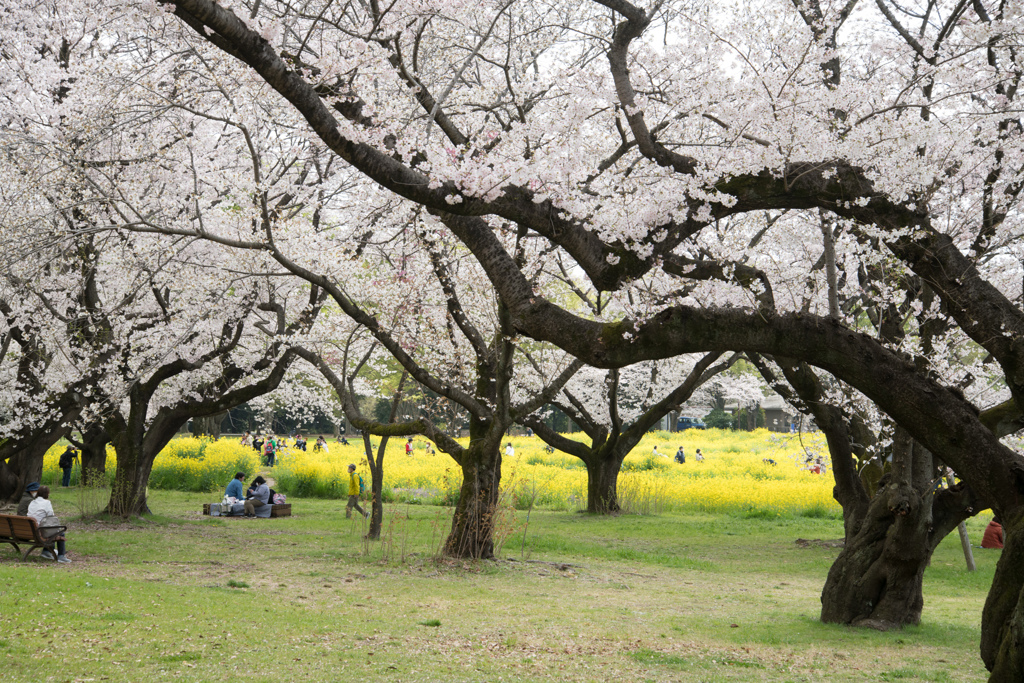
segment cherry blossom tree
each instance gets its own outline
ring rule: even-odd
[[[926,284],[955,325],[995,361],[1009,393],[1004,423],[1020,419],[1023,376],[1019,196],[1021,190],[1019,8],[996,0],[923,4],[787,2],[772,0],[736,7],[700,2],[477,3],[407,2],[363,4],[240,2],[230,9],[208,0],[171,0],[116,17],[138,36],[159,37],[169,48],[212,57],[212,47],[238,62],[210,61],[235,92],[278,93],[263,99],[280,119],[265,129],[303,131],[365,179],[347,198],[348,216],[381,217],[378,207],[411,205],[433,216],[476,257],[498,294],[511,331],[560,346],[595,367],[612,368],[689,353],[743,351],[801,360],[858,389],[1001,514],[1008,538],[983,617],[981,653],[995,680],[1017,680],[1024,671],[1021,624],[1024,611],[1024,461],[979,418],[979,407],[932,369],[927,350],[916,355],[829,313],[827,281],[837,277],[828,246],[845,238],[868,258],[865,269],[898,264]],[[598,290],[645,301],[636,315],[592,316],[561,304],[558,291],[538,286],[514,251],[511,235],[545,242]],[[803,263],[810,244],[823,249],[823,268],[804,270],[826,297],[784,297],[773,264]],[[722,226],[766,211],[764,231],[737,245]],[[814,230],[792,233],[776,216],[804,213],[819,218]],[[194,220],[187,228],[200,237],[216,227]],[[890,279],[884,287],[895,297],[906,286]],[[295,117],[275,108],[286,100]]]
[[[589,368],[578,373],[551,403],[563,411],[584,433],[589,440],[589,444],[561,435],[547,425],[537,413],[521,421],[550,446],[580,458],[586,464],[588,479],[587,512],[605,514],[618,511],[617,479],[624,459],[649,431],[665,416],[691,397],[696,389],[726,369],[736,360],[737,355],[717,363],[719,354],[711,353],[690,364],[684,358],[665,362],[650,362],[604,372]]]

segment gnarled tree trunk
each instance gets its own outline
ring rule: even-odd
[[[489,559],[494,557],[494,526],[499,496],[502,457],[500,448],[503,429],[496,433],[493,425],[489,428],[474,417],[470,425],[470,443],[460,460],[463,482],[453,518],[451,531],[444,545],[444,554],[459,558]]]
[[[105,483],[105,470],[107,454],[106,447],[110,440],[110,436],[101,424],[95,423],[87,426],[81,433],[82,440],[78,445],[81,451],[81,484],[86,485],[101,485]]]
[[[12,440],[4,445],[5,449],[11,449],[11,454],[4,460],[0,460],[0,500],[9,503],[17,503],[28,483],[41,480],[44,454],[67,433],[68,429],[63,427],[55,429],[39,430],[28,438]]]
[[[982,615],[981,651],[982,659],[991,672],[990,683],[1018,683],[1024,680],[1024,573],[1020,569],[1024,564],[1024,505],[1012,511],[1000,510],[999,515],[1004,529],[1004,545]]]
[[[894,443],[892,471],[882,478],[866,513],[856,524],[848,528],[845,547],[830,569],[822,594],[822,621],[849,624],[887,630],[920,623],[923,601],[923,575],[937,545],[962,521],[976,513],[977,500],[963,484],[946,490],[938,487],[940,478],[931,453],[912,441],[903,430],[898,430]]]

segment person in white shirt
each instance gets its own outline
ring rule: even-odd
[[[508,442],[505,448],[505,455],[512,458],[515,454],[515,452],[511,442]]]
[[[40,486],[35,499],[28,505],[28,516],[35,518],[40,529],[40,534],[45,538],[49,537],[46,531],[47,527],[42,526],[45,519],[50,516],[55,516],[52,505],[48,498],[50,491],[49,486]],[[70,563],[71,561],[66,555],[65,541],[62,537],[56,540],[57,554],[57,561],[61,563]],[[44,549],[42,555],[43,559],[54,559],[49,549]]]

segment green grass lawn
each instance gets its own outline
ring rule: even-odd
[[[292,500],[294,517],[270,520],[203,518],[198,512],[208,495],[153,491],[154,518],[129,525],[70,520],[69,553],[75,563],[59,566],[36,558],[22,564],[9,546],[0,546],[0,652],[7,681],[219,681],[245,679],[293,681],[982,681],[987,677],[978,655],[980,613],[998,555],[977,548],[978,572],[967,574],[956,534],[942,543],[926,576],[923,625],[891,634],[819,624],[820,590],[837,549],[824,544],[801,547],[795,539],[835,540],[842,536],[841,520],[806,518],[744,519],[730,515],[692,514],[606,518],[537,510],[501,520],[502,558],[495,562],[437,562],[435,554],[448,529],[448,510],[424,506],[387,507],[383,541],[366,543],[363,520],[345,520],[342,502]],[[74,510],[75,491],[54,493],[57,514]],[[977,543],[985,520],[968,524]]]

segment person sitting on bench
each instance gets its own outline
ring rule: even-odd
[[[51,503],[48,498],[50,491],[49,486],[40,486],[37,495],[28,507],[28,516],[35,518],[41,535],[45,539],[51,539],[61,531],[51,527],[60,526],[60,522],[56,517]],[[61,537],[56,540],[57,554],[57,561],[61,563],[70,563],[71,561],[66,555],[65,540]],[[45,559],[53,560],[53,556],[49,549],[44,549],[41,556]]]
[[[252,486],[249,490],[250,497],[245,500],[244,507],[245,517],[256,517],[255,509],[269,504],[270,492],[265,479],[261,476],[257,476],[254,480]]]
[[[29,507],[36,497],[40,486],[37,482],[32,482],[27,485],[22,497],[17,508],[17,516],[27,516]]]

